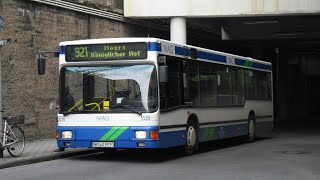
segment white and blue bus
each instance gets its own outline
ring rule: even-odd
[[[59,62],[60,84],[59,95],[60,109],[58,114],[57,141],[59,148],[68,148],[91,147],[111,149],[142,148],[164,148],[181,146],[186,153],[190,154],[197,150],[200,142],[243,136],[247,141],[252,142],[257,135],[270,135],[273,127],[272,76],[272,67],[270,63],[239,56],[153,38],[111,38],[109,39],[96,39],[61,42],[59,48]]]

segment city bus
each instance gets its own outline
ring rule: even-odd
[[[142,148],[149,149],[160,148],[181,147],[186,154],[191,154],[198,150],[198,144],[202,142],[217,140],[241,136],[248,142],[253,142],[256,136],[270,136],[273,126],[272,75],[272,67],[271,63],[240,56],[155,38],[109,38],[107,39],[95,39],[60,42],[59,47],[59,106],[57,130],[57,143],[59,148],[100,148],[107,150]]]

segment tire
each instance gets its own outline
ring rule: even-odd
[[[189,121],[187,125],[186,132],[186,143],[184,148],[184,152],[186,155],[190,155],[194,153],[194,152],[198,150],[198,129],[194,121]]]
[[[254,116],[249,116],[248,123],[248,134],[246,140],[249,143],[254,142],[255,138],[256,131],[255,126],[255,120]]]
[[[18,157],[23,153],[25,146],[25,138],[24,133],[21,128],[15,125],[11,127],[11,129],[15,136],[18,140],[19,141],[15,143],[8,147],[7,149],[10,155],[14,157]],[[12,133],[11,133],[8,135],[11,136],[13,139],[14,137]]]

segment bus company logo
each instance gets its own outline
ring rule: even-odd
[[[98,116],[97,115],[96,120],[101,121],[109,121],[109,116]]]
[[[165,43],[161,43],[161,51],[166,54],[173,55],[175,55],[175,46],[171,44]]]
[[[148,116],[141,116],[141,119],[145,121],[150,121],[151,120],[150,116],[146,115]]]
[[[65,121],[65,117],[64,116],[60,116],[59,114],[58,118],[58,122],[60,122]]]
[[[235,65],[235,58],[231,56],[227,56],[227,57],[226,61],[227,59],[227,64]]]
[[[217,132],[220,137],[224,136],[225,134],[224,128],[222,126],[220,127],[219,128],[218,132]]]

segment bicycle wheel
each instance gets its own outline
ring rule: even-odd
[[[23,153],[25,145],[25,138],[24,133],[21,128],[15,125],[11,127],[12,133],[11,131],[9,135],[11,139],[17,139],[17,142],[9,146],[7,149],[10,155],[14,157],[18,157],[19,156]]]

